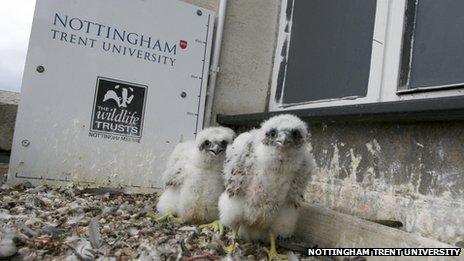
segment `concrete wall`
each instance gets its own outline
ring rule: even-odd
[[[419,123],[327,123],[311,125],[311,144],[317,167],[311,178],[307,191],[307,201],[342,212],[368,219],[396,220],[402,222],[406,231],[437,239],[453,245],[464,239],[464,123],[450,122],[421,122]]]
[[[4,91],[0,91],[0,150],[6,151],[10,151],[11,149],[13,135],[15,123],[17,107],[19,102],[19,93]]]
[[[253,112],[260,112],[265,110],[267,106],[267,98],[270,84],[277,33],[278,20],[280,9],[280,0],[231,0],[229,5],[226,20],[223,43],[223,50],[221,58],[221,70],[219,75],[213,109],[213,119],[217,113],[231,113],[235,114]]]
[[[267,107],[267,98],[270,84],[277,34],[278,20],[280,9],[280,0],[228,0],[220,65],[213,108],[213,120],[218,113],[236,114],[254,112],[263,112]],[[219,0],[184,0],[187,2],[216,11]]]

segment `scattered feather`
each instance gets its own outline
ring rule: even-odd
[[[75,250],[75,254],[79,259],[87,261],[88,260],[94,260],[95,258],[94,252],[95,253],[89,241],[82,239],[74,249]]]
[[[101,240],[101,236],[100,232],[99,225],[98,221],[94,218],[92,218],[89,223],[88,230],[89,228],[89,240],[92,247],[96,249],[100,248],[102,243]]]

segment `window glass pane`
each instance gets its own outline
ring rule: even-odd
[[[464,0],[419,0],[416,13],[416,23],[414,28],[412,58],[409,88],[426,87],[447,85],[460,83],[464,83]]]
[[[375,18],[376,0],[294,0],[294,6],[290,45],[283,97],[283,104],[304,102],[325,99],[339,98],[353,96],[365,97],[367,93]],[[279,92],[276,97],[281,97]]]

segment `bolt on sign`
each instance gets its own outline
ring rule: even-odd
[[[50,183],[60,185],[72,182],[93,186],[120,186],[142,188],[161,188],[160,177],[169,154],[179,141],[194,138],[202,126],[213,29],[214,13],[183,2],[172,0],[82,0],[78,1],[62,0],[37,0],[22,86],[21,101],[19,106],[8,179],[11,185],[28,181],[33,184]]]

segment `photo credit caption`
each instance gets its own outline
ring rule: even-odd
[[[313,248],[308,250],[308,256],[459,256],[461,252],[461,248]]]

